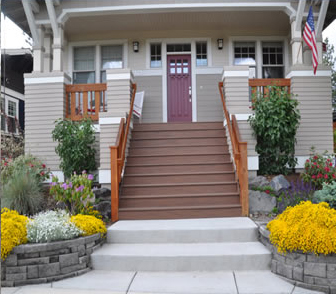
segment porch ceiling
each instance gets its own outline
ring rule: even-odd
[[[83,17],[72,17],[66,23],[66,32],[68,36],[98,33],[107,33],[113,31],[148,31],[171,30],[214,30],[233,31],[236,33],[241,33],[255,31],[256,33],[261,32],[265,34],[277,31],[278,35],[287,35],[289,31],[290,27],[288,16],[284,13],[279,11],[275,12],[266,11],[262,12],[252,11],[246,12],[234,11],[228,12],[191,12],[142,14],[106,15]]]

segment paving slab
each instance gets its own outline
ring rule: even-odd
[[[295,287],[294,291],[290,294],[324,294],[326,293],[315,291],[314,291],[302,288],[296,287]]]
[[[12,287],[4,287],[6,288],[1,287],[1,293],[4,294],[12,294],[18,291],[19,291],[20,288]]]
[[[119,292],[100,290],[87,290],[79,289],[81,290],[75,289],[59,289],[51,288],[31,287],[26,287],[18,290],[15,294],[125,294],[125,292]]]
[[[237,292],[234,280],[233,272],[224,271],[226,272],[154,272],[141,272],[137,273],[129,290],[129,294],[148,293],[191,294],[189,293],[198,294],[236,294]]]

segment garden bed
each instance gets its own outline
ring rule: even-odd
[[[93,235],[78,238],[71,240],[43,243],[27,244],[16,246],[8,257],[1,264],[1,282],[2,286],[9,287],[33,284],[47,283],[83,274],[90,270],[90,256],[94,250],[101,246],[105,239],[98,233]]]
[[[284,254],[278,252],[276,247],[272,245],[269,239],[270,232],[266,229],[266,225],[261,225],[259,228],[260,236],[260,240],[272,253],[271,271],[276,274],[284,278],[291,283],[301,287],[313,290],[322,291],[326,293],[336,293],[336,254],[322,255],[315,255],[314,253],[292,252]]]

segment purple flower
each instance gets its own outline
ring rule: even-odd
[[[84,170],[83,169],[82,174],[86,174],[86,170]]]
[[[52,186],[56,186],[58,184],[56,182],[52,182],[51,185]]]
[[[94,178],[95,177],[91,174],[88,175],[88,180],[93,180]]]
[[[65,190],[67,189],[67,185],[68,184],[64,183],[60,186]]]
[[[73,186],[71,181],[68,185],[68,188],[72,188]]]
[[[84,190],[84,186],[82,185],[80,186],[77,188],[76,187],[76,192],[82,192]]]

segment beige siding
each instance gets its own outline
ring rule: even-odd
[[[331,82],[330,77],[293,77],[291,83],[292,92],[297,95],[301,117],[301,121],[300,126],[297,132],[296,156],[310,155],[309,151],[311,146],[315,146],[317,151],[321,153],[326,150],[330,153],[333,152],[332,114],[331,97]]]
[[[238,125],[242,141],[243,141],[247,142],[247,146],[248,156],[256,156],[258,155],[255,150],[256,140],[253,135],[253,132],[251,128],[249,123],[246,121],[238,121]]]
[[[163,121],[162,114],[162,76],[151,76],[149,77],[135,77],[135,81],[137,85],[137,91],[145,91],[144,101],[142,115],[142,123],[160,123]]]
[[[95,156],[96,168],[98,169],[100,165],[100,134],[101,133],[97,132],[95,134],[95,141],[93,146],[95,150]]]
[[[214,75],[208,74],[210,75],[197,75],[196,81],[197,95],[197,119],[199,122],[210,121],[223,121],[223,109],[221,100],[218,88],[218,84],[221,80],[221,75]]]
[[[101,125],[100,128],[100,139],[99,137],[100,143],[100,166],[99,168],[103,170],[109,170],[110,168],[110,146],[115,145],[118,132],[119,128],[119,125],[115,124],[111,125]]]

